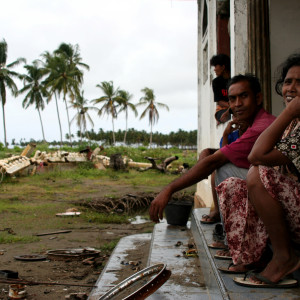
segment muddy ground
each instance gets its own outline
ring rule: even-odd
[[[154,224],[148,220],[145,224],[105,224],[91,223],[87,220],[78,221],[77,217],[68,217],[67,228],[69,232],[61,233],[52,233],[54,231],[65,230],[66,228],[61,228],[57,230],[46,230],[40,227],[42,225],[41,220],[31,230],[29,225],[23,228],[19,225],[23,217],[19,214],[18,218],[17,234],[21,235],[32,236],[43,233],[51,233],[39,236],[39,241],[27,243],[0,244],[0,281],[4,279],[6,273],[1,271],[6,270],[18,273],[19,279],[32,282],[25,285],[26,295],[25,299],[34,300],[86,299],[95,284],[107,262],[112,251],[111,247],[102,247],[112,244],[116,244],[119,239],[125,236],[141,233],[151,233]],[[44,183],[44,189],[32,183],[28,177],[17,179],[15,184],[1,184],[0,201],[6,199],[13,202],[35,202],[42,198],[49,198],[48,191],[56,187],[51,195],[51,201],[58,204],[68,199],[75,199],[74,203],[100,199],[110,194],[114,195],[113,199],[121,199],[130,195],[144,195],[145,191],[153,197],[160,191],[162,187],[124,185],[114,181],[108,181],[88,180],[82,180],[78,183],[68,179],[58,181],[52,178],[46,179]],[[90,259],[86,257],[76,260],[70,257],[60,260],[47,255],[48,249],[102,249],[97,257]],[[128,253],[127,261],[141,261],[139,269],[146,267],[150,243],[146,243],[138,246],[135,250]],[[0,283],[0,300],[10,299],[8,295],[10,288],[9,283]],[[128,277],[137,271],[130,265],[124,264],[121,275],[123,279],[125,273]],[[14,225],[8,224],[2,221],[0,231]],[[121,207],[116,207],[117,212],[123,214]],[[69,297],[73,294],[83,295],[76,297]],[[45,256],[43,260],[36,260],[41,256]],[[147,212],[148,208],[146,206],[143,213]]]
[[[38,259],[44,257],[35,256],[34,253],[47,256],[47,253],[42,253],[38,250],[42,247],[50,249],[75,249],[94,248],[95,243],[101,236],[101,242],[106,243],[128,235],[151,231],[153,225],[149,222],[144,224],[120,224],[106,225],[103,227],[89,227],[75,228],[71,232],[41,236],[39,242],[18,245],[14,244],[2,244],[0,248],[0,260],[1,270],[10,270],[18,273],[19,277],[24,280],[41,283],[36,285],[27,285],[26,290],[27,294],[26,299],[30,300],[35,299],[44,300],[63,299],[67,296],[73,293],[82,293],[88,295],[99,276],[109,257],[109,252],[104,251],[100,252],[98,257],[85,261],[84,259],[76,260],[69,258],[62,260],[58,260],[52,258],[39,261],[29,261],[26,259]],[[128,255],[128,261],[141,261],[140,267],[146,267],[146,261],[149,244],[144,244],[139,247],[132,253]],[[0,299],[8,299],[9,284],[0,283]],[[124,270],[130,275],[136,272],[127,265],[124,265]],[[51,283],[58,283],[62,285],[51,285]],[[21,258],[26,261],[17,260]],[[84,287],[85,284],[90,287]]]
[[[153,228],[153,223],[148,221],[142,224],[104,224],[92,223],[82,220],[78,221],[78,217],[68,217],[68,230],[71,232],[42,235],[37,242],[25,243],[0,244],[0,281],[6,273],[1,271],[6,270],[17,272],[20,279],[37,283],[36,285],[26,285],[26,300],[83,299],[87,297],[75,298],[67,298],[73,293],[78,294],[89,295],[111,254],[111,247],[102,249],[98,257],[84,262],[84,259],[74,260],[69,257],[63,260],[48,258],[46,249],[98,249],[105,245],[116,244],[119,239],[125,236],[141,233],[151,233]],[[98,182],[86,180],[82,183],[90,193],[85,191],[84,195],[97,200],[101,199],[114,189],[114,194],[121,198],[128,194],[135,195],[143,192],[146,188],[141,186],[137,187],[116,184],[112,185],[108,182],[100,187]],[[41,197],[40,191],[36,192],[33,186],[30,191],[20,195],[16,185],[5,185],[1,184],[0,201],[8,197],[7,195],[13,199],[17,197],[21,201],[30,201]],[[147,253],[149,249],[149,244],[139,245],[135,252],[128,254],[128,261],[141,261],[140,268],[146,267]],[[50,233],[54,230],[39,229],[33,226],[34,230],[18,228],[17,234],[34,236],[37,234]],[[10,284],[0,282],[0,300],[9,299]],[[57,190],[55,201],[62,202],[66,195]],[[124,264],[124,272],[129,276],[136,271]],[[74,192],[74,198],[83,202],[84,196],[80,193]],[[3,223],[0,230],[4,230],[12,225]],[[160,187],[153,187],[153,196],[159,191]],[[37,260],[40,256],[46,256],[45,260]],[[58,184],[53,180],[49,180],[51,185]],[[25,179],[18,179],[22,185]],[[98,186],[95,193],[95,183]],[[21,258],[26,260],[19,260],[14,257]],[[14,234],[15,227],[10,234]],[[54,231],[66,230],[64,228]]]

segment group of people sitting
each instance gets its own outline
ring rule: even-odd
[[[267,287],[290,287],[298,284],[297,280],[286,277],[300,268],[300,259],[296,250],[300,243],[300,53],[296,53],[289,56],[280,67],[279,77],[276,84],[276,92],[283,97],[285,107],[281,114],[276,118],[263,109],[263,98],[259,81],[255,76],[247,74],[234,76],[228,82],[228,109],[234,116],[224,131],[222,144],[220,149],[205,149],[200,153],[198,162],[189,171],[166,186],[157,196],[151,204],[149,212],[151,219],[156,222],[163,218],[163,211],[173,193],[192,185],[213,175],[215,187],[215,208],[209,215],[203,216],[202,223],[214,223],[220,220],[223,224],[226,235],[224,243],[211,246],[222,248],[232,260],[232,264],[223,271],[233,273],[245,273],[251,270],[256,270],[245,277],[235,277],[234,281],[238,284],[246,286]],[[235,138],[230,142],[228,136],[237,130]]]

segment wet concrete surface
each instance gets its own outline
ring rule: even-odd
[[[198,257],[186,257],[182,252],[188,250],[188,244],[194,243],[191,235],[190,224],[187,227],[168,225],[165,220],[157,225],[156,223],[153,234],[151,250],[150,252],[148,265],[152,265],[161,262],[167,264],[167,268],[173,273],[167,282],[153,294],[147,298],[152,300],[157,299],[211,299],[206,288]]]
[[[124,260],[126,256],[126,250],[134,248],[134,243],[138,240],[151,240],[151,247],[147,265],[151,266],[162,263],[167,265],[167,269],[172,272],[171,277],[154,293],[147,298],[148,300],[181,299],[208,299],[217,300],[224,299],[243,300],[274,299],[279,300],[288,299],[300,299],[300,288],[285,289],[255,288],[247,288],[236,285],[232,279],[235,276],[243,276],[222,273],[218,271],[218,267],[227,267],[230,261],[218,260],[213,258],[216,250],[208,248],[207,245],[212,242],[212,233],[215,225],[206,225],[200,223],[201,215],[209,213],[209,208],[193,210],[191,223],[186,227],[168,225],[164,219],[161,223],[155,225],[153,234],[145,234],[130,236],[121,239],[114,251],[106,267],[99,278],[97,284],[97,288],[92,291],[89,300],[97,300],[115,285],[110,284],[117,280],[116,273],[121,268],[120,261]],[[188,245],[193,242],[197,245],[198,257],[192,257],[186,258],[183,252],[188,250]],[[299,272],[295,272],[295,278],[300,279]]]
[[[283,289],[275,288],[249,288],[240,286],[234,283],[233,277],[243,277],[243,274],[228,274],[218,271],[218,267],[226,268],[231,261],[214,259],[214,256],[217,250],[208,248],[207,245],[213,242],[212,235],[215,225],[200,224],[201,215],[209,213],[209,208],[202,208],[198,209],[194,209],[192,222],[193,226],[192,230],[197,246],[201,249],[199,252],[202,269],[206,280],[206,285],[209,290],[215,290],[218,285],[224,299],[243,300],[263,300],[267,299],[278,300],[291,300],[300,299],[300,287]],[[293,274],[296,279],[300,280],[300,273],[299,270]]]

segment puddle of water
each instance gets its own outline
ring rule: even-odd
[[[149,222],[149,220],[144,218],[143,216],[137,216],[134,218],[129,219],[130,223],[133,224],[141,224]]]

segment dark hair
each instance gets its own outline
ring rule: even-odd
[[[277,69],[277,77],[279,77],[275,85],[275,89],[277,93],[278,94],[282,96],[282,89],[283,83],[288,72],[291,67],[296,66],[300,66],[300,52],[296,52],[298,53],[291,54]]]
[[[214,55],[210,60],[210,65],[213,66],[219,65],[223,66],[224,65],[226,70],[229,71],[230,71],[230,57],[225,54],[217,54],[219,55]]]
[[[227,85],[227,90],[228,90],[230,86],[236,83],[243,81],[247,81],[249,84],[250,88],[253,92],[255,96],[259,93],[261,92],[261,86],[259,80],[255,75],[249,73],[244,75],[240,74],[235,76],[230,79]]]

